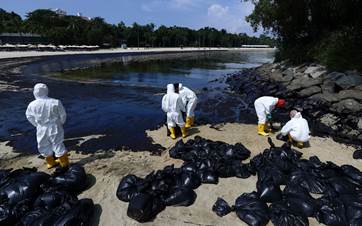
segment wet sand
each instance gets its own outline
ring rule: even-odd
[[[218,196],[232,204],[239,195],[245,192],[255,191],[257,178],[253,176],[247,179],[232,178],[224,179],[220,178],[219,185],[201,185],[196,191],[198,196],[194,205],[187,207],[167,207],[165,211],[161,212],[153,222],[141,224],[127,217],[126,213],[128,204],[118,200],[115,194],[118,184],[122,177],[130,173],[143,177],[153,170],[161,169],[167,165],[173,164],[180,166],[182,161],[169,158],[168,150],[177,142],[165,137],[165,127],[153,131],[147,131],[148,136],[156,143],[161,145],[167,149],[161,156],[152,156],[150,152],[105,151],[101,150],[93,154],[81,154],[71,151],[70,161],[83,164],[87,172],[93,176],[88,176],[93,185],[79,196],[83,198],[92,198],[97,205],[96,212],[92,220],[92,225],[105,225],[109,226],[118,225],[145,225],[149,226],[164,225],[186,226],[195,225],[201,226],[206,225],[231,226],[247,225],[237,218],[236,214],[232,213],[225,217],[221,218],[214,214],[211,209]],[[213,129],[208,125],[192,128],[190,137],[186,139],[191,139],[197,135],[216,141],[222,141],[232,144],[240,142],[246,146],[252,153],[252,157],[269,147],[267,139],[256,135],[255,125],[249,125],[233,123],[213,125]],[[332,161],[338,165],[349,164],[362,170],[362,162],[352,159],[354,148],[336,142],[329,138],[311,137],[311,147],[302,150],[304,159],[316,155],[323,161]],[[0,143],[0,168],[36,167],[43,171],[47,171],[43,160],[34,155],[24,156],[14,153],[10,147],[5,146],[5,143]],[[320,225],[316,220],[311,218],[310,225]],[[94,137],[85,137],[80,144]],[[278,146],[282,143],[273,139]]]

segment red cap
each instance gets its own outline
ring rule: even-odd
[[[277,107],[285,107],[285,100],[283,99],[279,99],[277,103]]]

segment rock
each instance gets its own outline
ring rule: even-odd
[[[327,74],[327,70],[326,72],[325,67],[321,66],[313,66],[309,67],[303,72],[313,78],[318,78],[322,76],[323,75]]]
[[[283,76],[289,76],[293,77],[294,75],[293,69],[291,68],[289,68],[287,69],[282,72]]]
[[[325,80],[321,86],[323,94],[324,93],[335,93],[335,82],[330,80]]]
[[[362,104],[353,99],[346,99],[332,105],[332,109],[337,112],[339,113],[343,113],[358,112],[362,110]]]
[[[338,97],[340,100],[347,99],[355,99],[359,101],[362,101],[362,92],[361,90],[357,90],[354,89],[350,90],[344,90],[338,93]]]
[[[330,113],[323,115],[319,120],[320,123],[325,126],[330,128],[334,131],[336,131],[338,128],[337,124],[339,120],[338,117]]]
[[[350,74],[343,76],[336,80],[336,85],[342,88],[343,89],[349,89],[356,86],[362,85],[362,76],[361,76],[357,74]]]
[[[288,90],[292,91],[296,91],[301,89],[310,87],[314,86],[319,85],[322,83],[322,80],[318,78],[319,79],[315,79],[300,77],[302,78],[297,78],[292,81],[287,87]]]
[[[313,73],[317,71],[323,70],[325,68],[321,69],[323,67],[319,66],[309,66],[311,67],[307,67],[307,68],[304,72],[305,74],[309,74]]]
[[[361,131],[362,131],[362,118],[359,118],[357,125],[358,130]]]
[[[274,72],[270,75],[270,79],[274,80],[272,81],[281,82],[289,82],[294,79],[293,74],[292,72],[288,74],[283,74],[278,70]]]
[[[317,86],[313,86],[302,90],[299,92],[297,93],[302,97],[308,97],[321,92],[321,88]]]
[[[318,71],[310,74],[310,77],[315,78],[313,79],[318,78],[328,73],[326,72],[328,71],[322,70],[324,71]]]
[[[332,72],[328,74],[323,77],[327,80],[335,81],[342,77],[347,76],[343,73],[337,72]]]

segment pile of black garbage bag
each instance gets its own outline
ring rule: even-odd
[[[362,173],[355,167],[348,165],[338,166],[331,162],[322,162],[315,156],[308,159],[301,159],[302,153],[292,149],[286,144],[281,147],[275,147],[270,138],[268,140],[272,147],[251,159],[249,169],[258,176],[257,187],[257,191],[243,194],[236,199],[234,206],[229,206],[223,199],[218,198],[212,209],[218,216],[224,216],[233,211],[235,211],[238,217],[250,226],[260,226],[265,225],[271,220],[274,225],[281,226],[293,225],[298,226],[304,226],[309,225],[308,217],[314,217],[321,223],[332,226],[353,226],[362,225]],[[313,198],[311,194],[317,194],[320,198]]]
[[[248,178],[251,174],[247,166],[241,162],[250,157],[250,151],[245,148],[242,144],[231,145],[221,142],[216,142],[197,137],[193,140],[189,140],[186,144],[181,139],[170,151],[170,156],[174,158],[185,160],[181,168],[176,168],[172,165],[151,173],[144,178],[140,178],[134,175],[128,175],[122,179],[118,187],[116,195],[122,201],[129,202],[127,213],[129,217],[140,222],[146,222],[151,220],[168,206],[189,206],[193,204],[197,196],[194,190],[198,188],[202,183],[217,184],[219,178],[232,177]]]
[[[88,199],[84,199],[78,200],[77,195],[87,188],[87,176],[83,167],[77,164],[74,164],[67,168],[59,168],[51,175],[43,172],[39,172],[34,168],[26,168],[14,170],[0,170],[0,225],[10,226],[12,225],[25,226],[69,226],[88,225],[88,222],[93,213],[94,204],[92,200]]]

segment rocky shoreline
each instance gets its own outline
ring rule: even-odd
[[[286,110],[281,112],[285,114],[290,110],[294,108],[302,112],[303,116],[308,120],[312,131],[313,135],[329,136],[333,137],[336,141],[343,142],[360,146],[362,142],[362,74],[355,71],[348,71],[343,73],[331,71],[321,65],[313,64],[305,64],[297,66],[291,66],[283,62],[284,63],[266,64],[258,68],[246,69],[228,77],[227,82],[233,92],[244,96],[250,106],[257,97],[266,95],[275,96],[287,99],[288,104]]]

